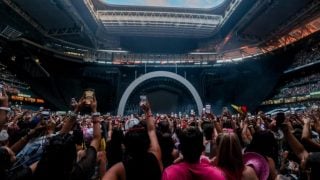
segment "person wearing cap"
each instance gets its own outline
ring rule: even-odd
[[[134,126],[139,124],[140,122],[138,119],[134,118],[130,119],[125,122],[125,130],[128,130],[134,127]]]

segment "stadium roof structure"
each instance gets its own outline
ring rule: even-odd
[[[160,7],[168,7],[187,8],[197,8],[202,9],[215,8],[223,4],[226,0],[99,0],[102,2],[112,5],[121,5],[140,6]]]
[[[214,53],[217,58],[213,59],[225,59],[236,58],[268,52],[296,41],[320,30],[320,0],[219,0],[217,4],[203,8],[199,6],[171,6],[167,5],[161,6],[146,4],[127,5],[111,3],[106,3],[102,0],[0,0],[0,36],[9,40],[18,40],[22,38],[36,43],[45,48],[50,48],[68,54],[81,54],[81,57],[85,57],[84,53],[90,52],[95,57],[100,56],[110,58],[108,53],[117,51],[122,52],[123,50],[139,54],[134,56],[140,57],[146,46],[150,49],[169,49],[177,54],[200,53],[209,53],[208,57],[203,59],[211,59],[210,53]]]
[[[222,24],[229,16],[222,14],[232,14],[236,9],[242,0],[219,0],[218,4],[209,8],[172,7],[152,6],[147,5],[143,6],[133,5],[117,5],[105,3],[105,1],[95,0],[86,0],[88,4],[93,4],[88,8],[91,8],[92,15],[97,19],[101,21],[108,33],[117,35],[136,36],[174,37],[195,38],[204,38],[212,36],[218,31]]]

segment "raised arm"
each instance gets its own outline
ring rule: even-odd
[[[241,135],[243,142],[247,143],[245,144],[250,144],[251,140],[252,142],[252,138],[253,138],[251,133],[249,129],[248,128],[248,121],[246,118],[243,122],[243,127]]]
[[[19,139],[19,141],[18,141],[9,148],[13,151],[13,152],[17,154],[17,153],[21,151],[29,141],[31,139],[40,133],[44,130],[45,130],[45,126],[44,126],[39,123],[35,128],[29,131],[27,135]]]
[[[219,134],[223,132],[222,126],[221,125],[219,121],[218,123],[218,119],[214,114],[210,113],[211,114],[207,114],[207,118],[212,122],[213,122],[213,125],[217,133]]]
[[[64,122],[66,123],[64,123],[62,128],[60,132],[61,133],[69,133],[72,129],[74,125],[76,122],[76,116],[79,111],[80,113],[80,111],[82,107],[84,102],[82,97],[77,104],[76,100],[75,102],[74,100],[71,105],[73,109],[73,113],[71,115],[67,116],[64,117]]]
[[[283,124],[282,127],[282,131],[283,129],[284,134],[289,145],[295,154],[300,160],[304,160],[307,159],[308,155],[308,153],[305,149],[304,147],[295,137],[290,131],[287,124]]]
[[[150,143],[149,152],[153,153],[156,157],[159,163],[161,170],[163,169],[161,158],[161,151],[159,143],[156,135],[156,131],[155,124],[154,125],[155,120],[152,114],[152,112],[149,104],[147,101],[147,103],[142,105],[142,109],[144,110],[146,117],[146,121],[148,133],[149,139],[150,139]]]
[[[113,125],[112,124],[112,119],[108,121],[108,130],[107,141],[110,141],[112,138]]]
[[[90,144],[93,148],[94,147],[98,152],[100,144],[101,140],[101,136],[100,119],[100,115],[101,114],[97,113],[97,102],[95,96],[94,96],[93,100],[90,106],[91,108],[92,114],[93,132],[93,138]]]
[[[0,112],[0,130],[5,124],[6,122],[7,124],[7,113],[9,105],[8,98],[8,97],[4,88],[2,88],[2,93],[1,91],[2,96],[0,96],[0,109],[1,107]]]
[[[317,149],[320,150],[320,144],[313,141],[311,137],[311,133],[310,129],[311,123],[311,119],[308,117],[303,117],[302,119],[304,123],[303,128],[303,130],[301,140],[306,143],[312,147]]]
[[[65,116],[64,119],[64,123],[62,128],[60,132],[61,134],[65,133],[69,133],[72,129],[76,121],[76,117],[75,114],[73,115]]]

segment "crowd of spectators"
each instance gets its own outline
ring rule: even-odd
[[[310,75],[300,78],[294,79],[289,82],[284,86],[286,87],[290,87],[304,84],[317,81],[320,81],[320,73],[317,73]]]
[[[315,105],[320,107],[320,101],[318,100],[314,100],[312,101],[306,101],[298,102],[287,104],[280,104],[276,106],[279,109],[283,108],[292,109],[296,108],[298,109],[302,108],[311,107]],[[271,108],[274,109],[274,108],[275,107]]]
[[[133,54],[115,53],[113,57],[113,61],[120,62],[132,62],[137,61],[142,62],[146,62],[150,61],[155,62],[159,61],[160,62],[169,62],[167,63],[183,62],[185,63],[197,61],[214,61],[217,59],[216,55],[212,54]]]
[[[286,98],[301,96],[308,95],[311,93],[320,91],[320,73],[313,73],[315,74],[308,75],[300,78],[296,78],[289,81],[282,85],[278,91],[278,92],[273,98],[273,99]]]
[[[146,99],[139,104],[144,114],[138,115],[122,116],[103,115],[98,112],[98,102],[94,96],[89,100],[84,96],[78,101],[73,99],[68,114],[41,109],[37,111],[32,111],[25,109],[9,109],[10,103],[6,94],[6,88],[3,88],[0,98],[0,179],[103,179],[107,180],[120,179],[143,179],[183,180],[228,179],[232,180],[243,179],[263,180],[272,179],[320,179],[320,141],[319,137],[320,129],[320,110],[318,106],[312,106],[305,110],[289,114],[279,113],[274,116],[267,115],[262,112],[252,114],[243,109],[236,114],[232,114],[227,107],[223,109],[220,115],[214,115],[210,109],[205,108],[200,116],[196,116],[194,112],[188,116],[175,116],[163,114],[157,115],[153,114],[150,103]]]
[[[194,105],[190,104],[186,104],[180,105],[180,104],[175,107],[175,111],[170,113],[172,114],[176,114],[178,116],[180,114],[187,114],[191,112],[191,111],[195,111],[193,110],[197,108]],[[140,108],[139,105],[135,104],[127,104],[125,110],[127,114],[134,114],[138,112],[140,112]]]
[[[304,65],[314,62],[319,61],[320,59],[320,43],[315,44],[315,45],[302,50],[298,53],[296,54],[294,62],[289,69],[291,69]]]
[[[6,66],[0,63],[0,84],[5,84],[9,87],[7,89],[13,94],[18,94],[19,92],[19,90],[29,89],[29,86],[25,83],[21,81],[17,78],[15,74],[13,74],[8,70]]]
[[[280,89],[279,93],[273,98],[283,98],[292,97],[308,95],[313,92],[315,92],[320,91],[320,81],[318,81],[316,82],[299,86],[289,87],[285,87],[281,89]]]

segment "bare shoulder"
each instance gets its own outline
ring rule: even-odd
[[[126,179],[125,174],[125,170],[124,166],[122,162],[120,162],[114,165],[107,171],[103,177],[103,180],[124,180]]]
[[[270,176],[272,179],[276,179],[276,178],[278,174],[275,163],[273,159],[269,157],[267,157],[268,165],[269,163],[270,172]]]
[[[253,168],[249,166],[245,166],[245,168],[242,174],[242,180],[258,180],[258,178]]]

